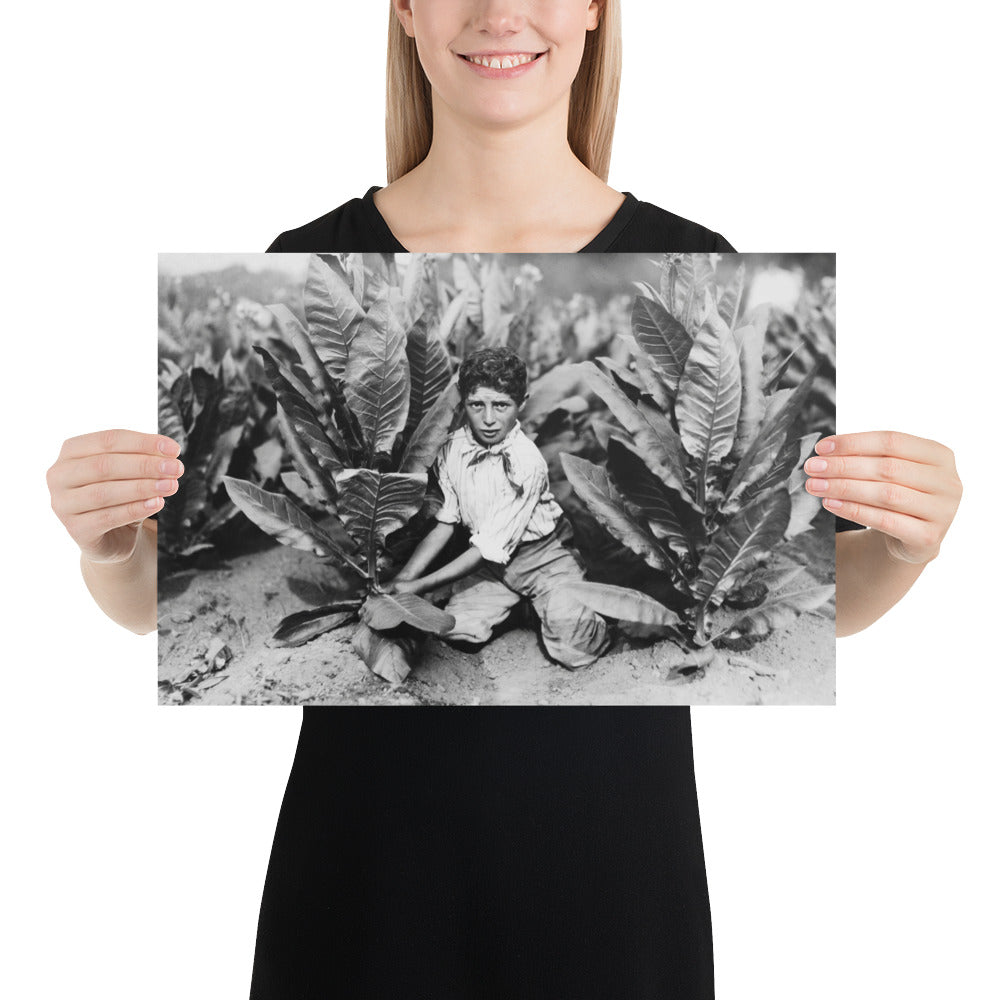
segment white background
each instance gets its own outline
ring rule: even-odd
[[[989,71],[998,24],[985,4],[733,2],[670,4],[624,0],[625,67],[610,184],[720,231],[740,250],[836,250],[839,270],[839,430],[896,429],[945,442],[955,450],[966,496],[942,551],[901,604],[866,632],[839,642],[837,708],[701,709],[694,712],[697,767],[714,915],[719,1000],[995,995],[996,894],[996,463],[991,445],[997,394],[996,83]],[[60,2],[18,6],[5,16],[6,180],[3,189],[4,490],[3,807],[4,994],[17,998],[71,996],[96,986],[104,998],[246,998],[261,886],[300,718],[299,709],[157,709],[155,634],[138,638],[102,617],[82,585],[75,547],[50,510],[44,475],[66,437],[113,425],[156,430],[156,252],[263,250],[274,236],[384,182],[383,91],[387,3]]]

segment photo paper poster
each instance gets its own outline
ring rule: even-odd
[[[804,463],[819,438],[835,432],[835,258],[833,254],[604,254],[346,253],[159,256],[159,431],[179,441],[185,472],[157,515],[160,704],[461,705],[831,704],[835,702],[835,519],[805,487]]]

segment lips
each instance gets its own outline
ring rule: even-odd
[[[511,79],[530,71],[532,67],[539,63],[546,52],[536,53],[525,53],[472,53],[471,56],[484,62],[488,60],[499,65],[483,65],[474,61],[469,55],[456,53],[457,57],[474,72],[487,78],[500,79]],[[526,56],[532,57],[525,61],[517,61]],[[504,65],[505,60],[508,65]]]

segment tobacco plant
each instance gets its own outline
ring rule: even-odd
[[[273,308],[289,342],[289,358],[280,359],[260,345],[255,346],[278,400],[281,427],[295,467],[282,480],[300,502],[235,478],[224,479],[233,502],[257,525],[283,543],[310,552],[337,569],[344,584],[333,603],[283,618],[273,636],[277,642],[295,646],[327,631],[358,621],[352,644],[373,672],[397,684],[406,677],[415,648],[414,631],[441,634],[453,628],[454,618],[416,594],[384,594],[379,582],[381,574],[407,552],[392,544],[405,537],[411,548],[434,504],[428,493],[428,469],[452,427],[460,399],[445,348],[439,337],[433,309],[428,309],[432,262],[414,256],[402,285],[391,254],[313,255],[304,290],[305,328],[286,307]],[[322,511],[326,519],[314,518],[309,509]]]
[[[241,475],[263,485],[277,476],[281,457],[281,446],[269,438],[266,430],[276,408],[268,386],[266,397],[256,392],[248,372],[227,350],[219,362],[214,364],[207,349],[196,356],[187,372],[167,358],[161,359],[158,389],[159,432],[178,441],[186,471],[178,483],[178,489],[158,515],[158,548],[166,573],[199,552],[214,549],[237,510],[221,487],[224,475]]]
[[[803,433],[799,417],[819,367],[812,366],[794,388],[765,390],[770,380],[763,367],[767,310],[740,314],[745,273],[742,264],[730,282],[720,287],[710,256],[670,254],[663,257],[658,289],[642,281],[631,312],[634,368],[606,358],[582,364],[581,376],[621,426],[607,423],[598,432],[607,453],[606,467],[567,453],[560,456],[568,480],[593,517],[676,595],[670,608],[637,589],[596,582],[577,583],[572,588],[580,599],[636,634],[662,634],[695,646],[760,639],[807,611],[828,605],[834,586],[800,582],[804,567],[794,564],[795,536],[808,530],[820,502],[802,489],[801,464],[820,435]],[[712,630],[717,615],[725,624]]]

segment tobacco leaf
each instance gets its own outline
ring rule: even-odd
[[[348,285],[342,269],[334,266],[322,255],[311,255],[303,295],[304,309],[311,339],[317,354],[332,375],[342,376],[347,366],[349,346],[364,320],[364,312],[354,290]]]
[[[664,627],[677,625],[681,620],[679,615],[656,600],[637,590],[604,583],[580,581],[560,585],[560,593],[564,593],[602,615],[619,620],[647,625]]]
[[[564,452],[559,455],[567,479],[591,512],[604,527],[626,547],[640,556],[653,568],[670,571],[669,559],[648,525],[627,510],[623,498],[611,481],[605,469],[586,460]]]
[[[284,544],[310,552],[318,556],[336,555],[362,576],[367,576],[366,572],[349,557],[348,550],[350,539],[345,536],[339,541],[283,495],[266,491],[249,482],[225,476],[223,481],[231,499],[258,527],[277,538]]]
[[[380,631],[393,628],[404,622],[422,631],[438,635],[442,635],[452,630],[455,625],[455,617],[414,593],[402,593],[400,594],[373,594],[368,597],[360,611],[361,620],[371,628]]]
[[[641,295],[636,297],[631,314],[632,331],[638,345],[654,363],[659,371],[672,397],[676,395],[692,345],[691,337],[680,321],[670,314],[657,299]]]
[[[293,613],[282,619],[272,636],[272,640],[277,644],[283,646],[299,646],[325,633],[356,619],[360,600],[333,603],[316,608]]]
[[[351,343],[351,349],[344,374],[344,391],[349,406],[359,423],[369,458],[378,453],[391,453],[395,439],[405,426],[409,404],[410,380],[409,367],[406,363],[406,335],[387,297],[383,297],[373,302]]]

